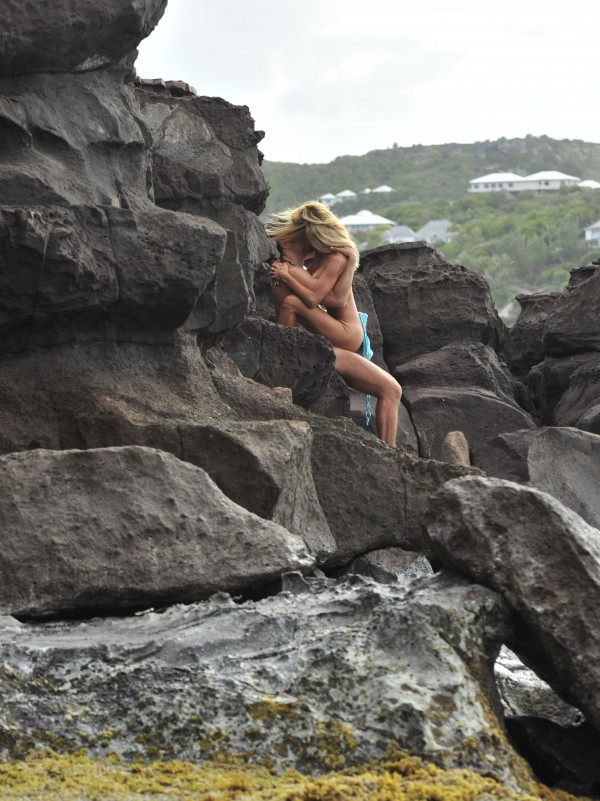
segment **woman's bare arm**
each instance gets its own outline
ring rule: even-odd
[[[321,304],[331,291],[342,275],[347,263],[345,257],[338,253],[333,253],[324,260],[323,264],[316,277],[302,268],[282,262],[274,262],[271,266],[271,279],[285,283],[308,307],[315,307]]]

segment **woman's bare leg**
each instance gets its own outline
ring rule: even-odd
[[[359,320],[356,325],[349,326],[319,307],[309,307],[302,300],[292,293],[282,299],[279,312],[277,316],[277,322],[284,325],[295,326],[300,325],[310,332],[324,336],[331,341],[334,346],[354,351],[359,348],[363,338],[363,332]]]
[[[378,434],[383,441],[395,447],[398,422],[398,412],[402,391],[398,382],[390,375],[376,365],[355,353],[335,347],[336,363],[336,370],[352,388],[364,393],[373,395],[377,398],[376,419]]]

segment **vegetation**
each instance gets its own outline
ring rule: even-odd
[[[326,165],[302,165],[265,162],[263,169],[272,189],[266,213],[324,194],[349,188],[355,191],[385,183],[395,188],[394,193],[360,194],[358,198],[335,205],[335,211],[341,216],[366,208],[416,230],[432,219],[449,219],[457,235],[450,244],[436,244],[450,262],[460,263],[484,275],[490,283],[497,307],[501,309],[519,293],[562,289],[568,280],[569,270],[587,263],[600,255],[584,238],[583,229],[600,219],[600,191],[573,187],[545,194],[494,192],[474,195],[467,193],[469,179],[488,173],[509,171],[524,175],[545,169],[554,169],[583,178],[600,179],[600,144],[528,136],[524,139],[501,140],[465,145],[416,146],[372,152],[360,157],[341,157]],[[385,242],[382,230],[371,232],[363,241],[364,247],[374,247]],[[518,309],[506,315],[511,322]]]
[[[139,763],[124,763],[115,754],[103,760],[79,754],[59,755],[52,752],[36,752],[23,761],[0,762],[0,784],[3,798],[18,801],[37,799],[48,801],[139,801],[146,798],[155,801],[485,801],[575,801],[574,796],[531,782],[524,793],[507,787],[490,774],[483,776],[468,770],[445,770],[392,749],[387,757],[360,768],[333,772],[325,776],[311,777],[292,770],[278,776],[267,768],[233,761],[198,765],[182,761]]]

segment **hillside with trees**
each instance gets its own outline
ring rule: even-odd
[[[330,192],[351,189],[359,194],[356,198],[335,205],[335,212],[341,216],[366,208],[416,230],[432,219],[449,219],[456,236],[449,244],[436,244],[451,262],[460,263],[484,275],[490,283],[498,309],[520,293],[562,288],[568,279],[569,270],[598,257],[600,252],[585,241],[583,229],[600,219],[600,191],[574,187],[544,194],[495,192],[468,194],[469,179],[493,172],[513,172],[524,175],[544,170],[556,170],[585,179],[600,180],[600,144],[528,136],[523,139],[506,139],[462,145],[415,146],[370,152],[363,156],[342,156],[327,164],[297,164],[264,162],[263,169],[271,188],[266,214]],[[365,187],[373,188],[382,184],[394,187],[394,193],[360,194]],[[369,234],[366,244],[371,247],[384,242],[382,231]],[[508,322],[515,316],[508,312]]]

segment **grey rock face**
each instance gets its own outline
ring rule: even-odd
[[[474,579],[502,593],[521,621],[523,630],[515,640],[514,649],[565,698],[582,710],[597,728],[600,722],[600,674],[598,670],[600,651],[600,631],[597,624],[597,610],[600,599],[600,536],[597,530],[545,493],[502,480],[478,477],[465,477],[447,483],[434,498],[433,516],[427,530],[432,546],[444,561],[453,565]]]
[[[516,405],[500,399],[494,394],[484,390],[475,389],[448,388],[412,389],[408,387],[405,393],[405,399],[419,439],[419,453],[426,458],[443,459],[443,444],[448,433],[454,431],[462,431],[471,449],[481,440],[489,437],[495,432],[502,432],[534,427],[534,423],[530,415]]]
[[[528,295],[518,295],[516,299],[521,307],[521,312],[515,324],[510,330],[509,363],[512,371],[518,375],[526,375],[531,368],[543,360],[544,356],[543,335],[546,319],[560,296],[559,292],[542,292]]]
[[[355,559],[346,567],[342,571],[342,575],[358,575],[371,578],[380,583],[390,584],[407,581],[414,578],[433,575],[433,570],[430,563],[424,555],[416,552],[407,551],[401,548],[391,547],[387,548],[371,551]]]
[[[314,435],[312,451],[312,470],[318,497],[337,544],[337,552],[331,561],[339,565],[364,552],[390,546],[398,546],[412,550],[423,550],[423,517],[429,506],[431,496],[440,485],[452,477],[474,472],[469,468],[420,459],[391,448],[369,434],[358,431],[352,423],[315,418],[311,423]]]
[[[543,341],[546,352],[553,356],[560,356],[587,351],[600,351],[600,266],[589,266],[573,272],[567,288],[556,302],[546,322]]]
[[[439,349],[456,341],[488,344],[495,349],[499,347],[504,335],[503,326],[494,308],[489,288],[483,278],[461,266],[448,264],[432,248],[421,243],[410,243],[411,247],[404,245],[385,246],[365,255],[362,268],[371,292],[384,339],[384,357],[392,373],[398,365],[423,353]]]
[[[304,407],[310,407],[324,394],[335,371],[335,358],[332,345],[325,337],[316,336],[299,328],[289,328],[257,318],[247,318],[244,323],[225,337],[222,341],[222,346],[235,362],[244,376],[271,387],[290,387],[294,402]]]
[[[357,764],[383,754],[392,740],[446,767],[471,767],[480,772],[491,770],[504,779],[523,767],[506,740],[482,689],[491,683],[490,665],[507,630],[506,608],[495,593],[462,580],[437,577],[418,581],[403,589],[363,581],[351,587],[309,580],[307,592],[287,592],[260,602],[237,605],[219,595],[209,602],[131,618],[81,623],[53,623],[34,628],[5,621],[0,638],[0,653],[7,667],[1,674],[3,750],[19,751],[25,742],[60,738],[70,746],[80,746],[95,754],[114,749],[130,758],[148,755],[204,760],[219,752],[243,753],[250,762],[268,757],[273,767],[323,771],[335,766]],[[103,746],[96,733],[110,731]]]
[[[461,342],[451,344],[432,352],[424,353],[396,367],[393,372],[403,388],[403,396],[417,434],[420,455],[447,461],[444,446],[447,436],[453,432],[462,432],[467,442],[467,451],[495,431],[501,432],[533,426],[533,420],[515,401],[507,372],[490,346]]]
[[[474,463],[490,476],[524,483],[548,493],[563,504],[577,513],[592,526],[600,529],[600,498],[597,491],[600,486],[600,436],[572,428],[541,427],[537,429],[511,432],[500,435],[478,445],[474,453]]]
[[[306,422],[281,420],[268,422],[222,421],[208,425],[195,425],[181,428],[183,446],[182,455],[186,461],[203,468],[227,496],[236,503],[262,518],[274,521],[302,538],[318,563],[335,554],[336,546],[318,500],[311,471],[311,455],[312,431]]]
[[[493,393],[500,399],[514,404],[509,373],[500,363],[494,350],[485,345],[455,342],[437,350],[422,354],[399,365],[393,371],[394,375],[406,389],[428,388],[433,387],[475,388]]]
[[[224,588],[234,592],[257,586],[288,570],[308,570],[314,565],[302,541],[284,528],[254,515],[231,502],[202,470],[165,453],[148,448],[128,447],[81,451],[33,451],[5,456],[0,459],[2,542],[0,601],[2,613],[38,617],[76,609],[124,609],[197,600]]]
[[[189,427],[234,414],[222,400],[212,382],[210,373],[192,336],[138,334],[140,342],[117,342],[114,331],[107,329],[104,341],[96,342],[97,330],[92,331],[92,342],[85,342],[85,328],[79,333],[65,325],[64,333],[69,339],[69,344],[48,348],[41,347],[43,340],[41,335],[38,348],[13,356],[2,356],[0,375],[0,450],[5,453],[39,447],[50,449],[103,447],[134,444],[151,446],[182,456],[181,426]]]
[[[126,72],[123,68],[110,68],[74,75],[44,73],[0,79],[0,146],[0,190],[4,207],[53,206],[110,206],[114,204],[134,210],[147,209],[152,206],[148,196],[147,174],[149,166],[148,151],[151,140],[149,131],[136,109],[131,88],[125,84]]]
[[[0,58],[0,75],[48,72],[93,70],[119,60],[133,50],[154,28],[162,16],[168,0],[67,0],[57,0],[50,6],[42,3],[7,0],[3,7],[3,21],[7,34]]]

